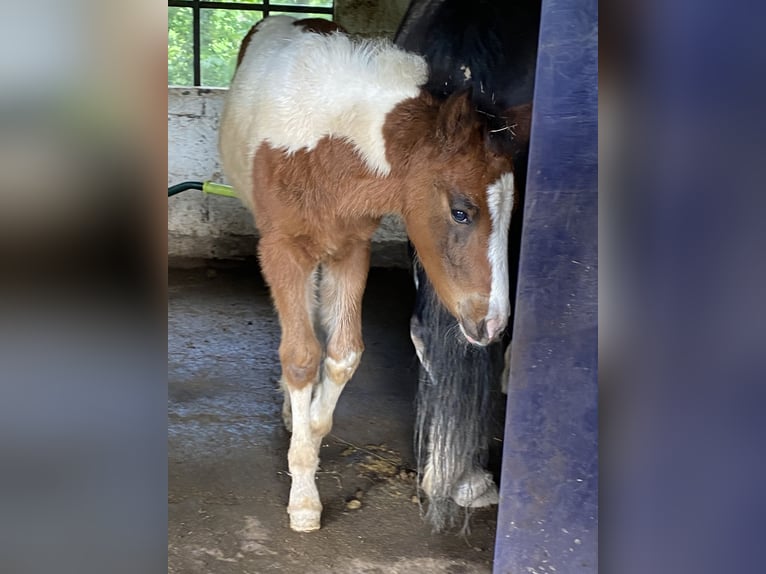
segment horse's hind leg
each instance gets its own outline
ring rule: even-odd
[[[369,265],[369,244],[360,242],[352,245],[342,259],[337,259],[323,264],[320,288],[320,305],[322,322],[327,334],[327,351],[322,379],[311,406],[311,424],[315,439],[319,440],[331,431],[334,409],[345,385],[353,375],[360,361],[363,350],[361,323],[361,306]]]
[[[308,258],[302,250],[294,248],[289,244],[272,242],[270,237],[263,236],[259,242],[262,272],[269,285],[279,316],[282,333],[279,350],[283,382],[288,394],[292,417],[292,432],[288,460],[292,481],[288,508],[291,529],[298,531],[311,531],[319,528],[322,507],[315,481],[315,474],[318,463],[319,442],[313,437],[311,427],[311,404],[312,390],[318,377],[321,354],[321,348],[314,331],[313,316],[315,301],[314,273],[317,265]]]

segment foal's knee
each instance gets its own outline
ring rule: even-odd
[[[321,349],[317,340],[305,342],[300,344],[282,343],[279,350],[280,359],[283,371],[283,375],[287,386],[299,389],[317,380],[321,355]]]
[[[326,378],[339,385],[345,384],[353,375],[359,365],[364,348],[362,344],[359,346],[344,353],[329,352],[324,362],[325,374]]]

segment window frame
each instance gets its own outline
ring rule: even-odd
[[[185,8],[192,8],[192,34],[193,56],[193,83],[191,87],[202,87],[201,78],[201,20],[200,15],[202,9],[212,9],[248,11],[260,12],[265,19],[271,11],[301,14],[327,14],[331,16],[334,14],[334,0],[331,7],[305,6],[280,4],[279,1],[263,0],[257,3],[195,0],[168,0],[168,7]]]

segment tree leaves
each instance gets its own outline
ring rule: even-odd
[[[235,69],[237,55],[241,42],[251,27],[264,17],[261,11],[254,10],[218,9],[200,9],[201,59],[201,82],[204,87],[225,87],[229,85]],[[193,86],[193,14],[191,8],[179,7],[168,7],[168,85]],[[284,4],[332,7],[332,0],[280,0]],[[330,14],[293,14],[294,16],[332,19]]]

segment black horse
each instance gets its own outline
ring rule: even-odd
[[[463,528],[467,526],[468,513],[460,510],[497,504],[497,489],[492,473],[486,470],[493,436],[502,436],[502,414],[504,401],[500,392],[508,377],[504,367],[511,336],[507,332],[501,341],[482,348],[467,344],[460,335],[456,321],[440,304],[415,255],[413,261],[417,296],[411,323],[411,336],[421,363],[415,443],[422,488],[428,498],[427,518],[436,531],[457,525],[463,515]],[[511,277],[511,302],[515,297],[515,281],[521,232],[521,215],[536,61],[541,0],[413,0],[396,34],[395,44],[424,56],[429,63],[430,73],[426,88],[436,97],[445,98],[455,91],[468,90],[477,109],[486,119],[487,134],[497,149],[514,157],[516,193],[509,237],[509,269]]]

